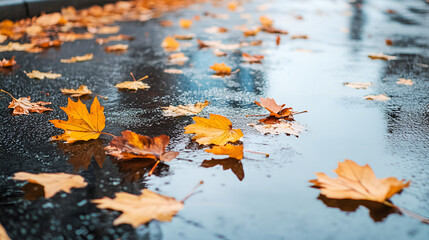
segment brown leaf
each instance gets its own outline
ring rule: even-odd
[[[61,74],[52,73],[51,71],[47,72],[41,72],[37,70],[33,70],[32,72],[28,73],[24,71],[25,74],[30,78],[42,79],[46,78],[50,79],[54,79],[58,78],[62,76]]]
[[[53,111],[53,109],[45,107],[43,106],[51,104],[51,102],[45,102],[41,101],[33,103],[31,100],[30,96],[26,97],[22,97],[18,99],[14,98],[11,94],[1,89],[0,90],[0,91],[6,93],[10,96],[12,97],[12,103],[11,101],[8,107],[14,109],[12,115],[27,115],[31,112],[34,112],[41,113],[45,111]]]
[[[147,189],[144,189],[141,195],[135,195],[123,192],[117,193],[114,199],[106,197],[99,199],[92,200],[93,203],[97,204],[97,207],[101,209],[110,209],[123,212],[121,216],[116,219],[113,224],[116,225],[125,224],[129,224],[136,228],[141,225],[149,222],[152,220],[157,220],[163,222],[171,221],[174,215],[184,207],[183,203],[173,198],[155,193]]]
[[[393,45],[393,41],[390,39],[385,39],[385,44],[389,46],[392,46]]]
[[[279,46],[281,41],[281,39],[280,35],[277,35],[276,38],[276,46]]]
[[[50,198],[54,196],[57,192],[63,191],[67,193],[70,193],[71,188],[82,188],[87,186],[87,184],[84,179],[84,178],[78,175],[75,175],[63,173],[48,173],[34,174],[23,172],[19,172],[14,175],[13,179],[16,180],[27,181],[33,183],[39,184],[44,186],[45,198]]]
[[[16,63],[15,59],[14,61],[15,57],[16,56],[12,56],[12,58],[8,60],[4,58],[2,58],[4,59],[0,61],[0,67],[2,68],[11,67],[15,65]]]
[[[71,63],[87,61],[91,60],[93,58],[93,54],[91,53],[87,54],[84,54],[86,55],[80,56],[72,57],[68,59],[60,59],[60,62],[63,63]]]
[[[90,140],[85,142],[81,142],[69,144],[63,143],[62,142],[58,143],[58,147],[63,150],[66,154],[70,154],[68,161],[69,164],[73,165],[75,171],[82,169],[88,169],[89,166],[93,157],[100,168],[102,168],[105,158],[105,153],[103,143],[101,140],[98,139],[94,140]]]
[[[128,50],[128,48],[129,46],[125,44],[115,44],[117,45],[106,46],[105,49],[106,52],[111,52],[124,51]]]
[[[126,81],[117,84],[114,86],[120,89],[125,89],[138,91],[136,90],[141,89],[147,89],[151,87],[148,84],[141,82],[143,80],[149,77],[147,76],[145,76],[137,80],[135,78],[133,74],[131,72],[131,75],[134,81]]]
[[[222,165],[223,170],[226,170],[231,169],[231,171],[235,174],[237,178],[241,181],[243,180],[245,175],[242,163],[240,160],[233,158],[227,158],[225,159],[218,159],[204,160],[201,165],[202,167],[209,168],[214,167],[218,165]]]
[[[175,39],[182,40],[191,40],[195,38],[195,34],[191,34],[181,35],[175,34],[174,37]]]
[[[288,34],[288,31],[279,29],[269,26],[263,26],[261,30],[268,33],[277,34]]]
[[[140,135],[131,131],[127,130],[122,132],[122,136],[116,137],[112,140],[109,146],[105,148],[108,154],[121,159],[148,158],[168,162],[175,158],[180,153],[176,152],[165,152],[165,149],[169,142],[169,137],[165,135],[161,135],[157,137],[152,138],[147,136]]]
[[[166,116],[170,116],[174,117],[181,116],[186,116],[195,115],[199,113],[210,103],[206,99],[205,102],[198,102],[194,104],[182,105],[178,105],[176,108],[175,106],[163,107],[163,115]]]
[[[82,85],[77,89],[61,89],[61,93],[71,95],[71,97],[80,97],[80,96],[92,94],[92,92],[87,86],[83,85]]]
[[[242,57],[245,62],[252,63],[261,63],[261,62],[264,58],[264,56],[262,55],[251,55],[243,52],[242,55]]]
[[[114,36],[110,36],[106,38],[98,38],[96,39],[96,43],[101,44],[99,45],[105,44],[111,41],[115,41],[130,40],[130,41],[136,39],[132,36],[124,35],[125,34],[121,34]]]
[[[394,60],[398,58],[395,56],[386,55],[382,53],[376,54],[372,53],[374,54],[369,54],[368,57],[374,60],[378,59],[383,60],[389,61],[390,60]]]
[[[291,39],[308,39],[308,36],[306,35],[293,35],[292,34]]]
[[[224,146],[214,146],[210,149],[206,149],[205,151],[217,155],[227,155],[231,158],[233,158],[241,160],[243,157],[243,145],[236,145],[228,144]]]
[[[376,178],[374,173],[370,166],[366,165],[364,166],[360,166],[353,161],[346,159],[345,161],[338,164],[338,168],[334,171],[339,176],[336,178],[332,178],[322,173],[316,173],[317,179],[309,181],[316,187],[320,188],[322,194],[329,198],[340,199],[345,199],[366,200],[380,202],[382,203],[403,189],[409,186],[410,182],[411,181],[405,182],[405,180],[400,181],[394,177],[392,177],[381,179]]]
[[[270,98],[262,98],[261,96],[260,102],[255,101],[256,104],[264,108],[270,112],[270,116],[273,116],[279,118],[285,118],[288,120],[293,120],[293,109],[291,108],[282,108],[286,105],[285,104],[281,105],[277,105],[276,101],[274,99]]]

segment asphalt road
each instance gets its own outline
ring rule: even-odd
[[[319,197],[319,190],[311,188],[308,181],[315,178],[315,172],[324,172],[332,176],[338,162],[347,158],[372,167],[379,178],[391,176],[412,181],[411,186],[391,199],[394,204],[429,217],[429,111],[429,5],[423,0],[397,1],[391,0],[369,1],[293,1],[272,1],[253,1],[243,5],[243,11],[229,12],[226,7],[200,4],[143,22],[119,22],[120,33],[135,36],[127,52],[121,54],[107,53],[93,40],[81,40],[35,54],[22,52],[2,52],[0,58],[16,57],[19,67],[0,74],[0,87],[17,97],[31,96],[35,100],[51,101],[55,111],[25,116],[12,116],[8,106],[10,99],[6,94],[0,95],[0,221],[12,239],[429,239],[429,226],[407,216],[398,214],[383,206],[371,206],[371,216],[367,208],[349,202],[331,201]],[[70,145],[49,142],[49,137],[62,133],[47,120],[67,118],[60,106],[67,106],[67,97],[58,92],[60,88],[77,88],[82,83],[95,92],[108,98],[99,102],[105,107],[106,131],[116,135],[125,130],[131,130],[143,135],[156,136],[164,133],[172,138],[168,149],[181,152],[179,157],[168,164],[161,164],[153,176],[147,177],[148,165],[137,161],[126,165],[116,163],[112,157],[106,157],[102,167],[94,160],[76,167],[76,155],[85,149],[100,149],[111,141],[107,135],[95,141]],[[232,120],[234,128],[242,128],[244,135],[242,141],[246,149],[270,153],[270,158],[245,152],[243,161],[225,160],[213,167],[203,162],[213,158],[183,133],[183,128],[194,121],[189,117],[170,118],[162,116],[160,107],[206,100],[212,103],[199,115],[220,114]],[[121,213],[97,209],[89,200],[123,191],[137,194],[144,188],[181,199],[201,180],[205,181],[201,192],[191,197],[172,222],[163,223],[155,221],[135,229],[128,225],[113,226],[112,222]],[[295,119],[306,128],[299,137],[262,135],[247,124],[258,119],[245,118],[245,114],[262,114],[266,111],[253,103],[261,97],[269,97],[298,111],[307,110],[306,114],[297,115]],[[89,184],[86,188],[73,190],[71,194],[61,193],[50,199],[38,198],[34,200],[21,189],[26,183],[10,180],[14,173],[22,171],[35,173],[48,172],[76,173],[84,177]],[[168,66],[167,54],[159,44],[165,37],[174,34],[194,33],[203,40],[220,40],[224,43],[237,43],[241,41],[263,40],[263,45],[228,51],[228,57],[216,57],[209,48],[199,50],[195,39],[181,49],[190,59],[184,66]],[[276,34],[260,33],[255,37],[246,38],[233,27],[245,24],[249,26],[257,25],[261,14],[272,18],[276,27],[287,30],[291,33],[282,37],[280,47],[275,44]],[[137,77],[148,75],[151,89],[134,92],[117,90],[113,85],[129,79],[130,71]],[[213,79],[209,67],[216,62],[223,62],[241,71],[229,77]],[[64,76],[55,80],[33,80],[24,75],[24,70],[54,71]],[[60,63],[59,59],[90,53],[94,54],[93,61],[71,64]],[[240,51],[266,56],[262,64],[243,64]],[[190,18],[198,14],[202,17],[189,30],[178,27],[179,18]],[[370,89],[360,90],[344,87],[343,82],[374,82]],[[371,60],[367,54],[380,52],[398,57],[392,61]],[[369,94],[387,94],[391,99],[385,102],[367,101],[362,97]],[[201,15],[205,11],[228,14],[228,20],[214,19]],[[205,29],[213,26],[227,27],[230,31],[223,34],[206,33]],[[185,74],[177,75],[164,73],[165,68],[180,68]],[[396,84],[399,77],[414,80],[413,86]],[[290,34],[307,34],[309,39],[290,40]],[[172,20],[174,25],[165,29],[159,25],[161,20]],[[392,39],[394,46],[385,45],[386,38]],[[93,99],[83,101],[89,106]],[[391,8],[397,13],[386,13]]]

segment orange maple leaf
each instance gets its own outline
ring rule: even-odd
[[[201,117],[192,117],[196,124],[191,124],[185,127],[185,134],[197,134],[192,138],[200,144],[207,144],[224,145],[230,142],[235,142],[239,140],[243,135],[241,129],[232,129],[232,123],[227,118],[220,115],[210,114],[210,118],[208,119]]]
[[[286,105],[285,104],[281,105],[278,105],[274,99],[270,98],[262,98],[261,97],[260,102],[255,101],[256,104],[264,108],[270,112],[270,116],[272,116],[278,118],[288,118],[292,120],[293,120],[293,113],[292,108],[282,108]]]
[[[104,107],[101,106],[96,96],[90,108],[90,114],[85,105],[79,100],[75,102],[69,98],[67,107],[61,107],[62,110],[65,111],[68,116],[68,121],[61,120],[55,119],[50,121],[55,127],[63,129],[66,132],[61,135],[51,137],[51,140],[62,140],[71,143],[80,140],[87,141],[91,139],[97,139],[101,133],[105,126],[105,122]]]
[[[4,60],[0,60],[0,67],[6,68],[7,67],[11,67],[15,65],[16,63],[15,59],[14,61],[15,57],[16,56],[12,56],[12,58],[8,60],[4,58],[2,59]]]
[[[210,66],[210,69],[214,70],[215,72],[216,70],[216,74],[221,75],[230,75],[231,73],[231,68],[224,63],[215,63],[214,65]]]
[[[167,51],[175,51],[179,49],[180,45],[180,43],[176,41],[175,37],[167,36],[160,45]]]
[[[187,29],[191,27],[192,25],[192,20],[186,19],[181,19],[179,20],[179,24],[182,28],[186,28]]]
[[[11,101],[8,107],[14,109],[12,113],[12,115],[27,115],[31,112],[34,112],[41,113],[45,111],[53,111],[53,109],[45,107],[43,106],[51,104],[51,102],[45,102],[41,101],[32,103],[31,100],[30,96],[26,97],[22,97],[18,99],[14,98],[11,94],[1,89],[0,88],[0,92],[3,92],[7,94],[12,97],[12,103]]]
[[[147,158],[168,162],[175,158],[180,153],[171,151],[172,152],[165,152],[165,149],[169,142],[169,137],[165,135],[161,135],[157,137],[152,138],[147,136],[140,135],[131,131],[127,130],[122,132],[122,136],[115,137],[111,142],[109,146],[105,148],[107,150],[107,154],[114,156],[120,159]]]
[[[239,159],[239,160],[243,158],[243,145],[236,145],[228,144],[224,146],[214,146],[210,149],[206,149],[205,151],[217,155],[227,155],[231,158]]]
[[[345,161],[339,163],[337,169],[333,171],[338,174],[338,178],[332,178],[322,173],[316,173],[317,179],[309,181],[321,189],[321,194],[329,198],[340,199],[369,200],[383,203],[384,202],[395,194],[399,192],[404,188],[408,187],[411,181],[405,182],[405,180],[400,181],[394,177],[390,177],[382,179],[378,179],[369,165],[361,166],[351,160],[346,159]]]

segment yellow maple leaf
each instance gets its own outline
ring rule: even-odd
[[[210,66],[210,69],[214,70],[215,72],[216,70],[216,74],[221,75],[230,75],[231,73],[231,68],[224,63],[215,63],[214,65]]]
[[[66,132],[61,135],[51,137],[51,140],[60,140],[67,141],[67,143],[71,143],[80,140],[87,141],[91,139],[97,139],[101,133],[105,126],[104,107],[101,106],[96,96],[90,108],[90,114],[85,105],[79,100],[75,102],[69,98],[67,107],[61,107],[62,110],[65,111],[68,116],[68,121],[61,120],[55,119],[50,121],[55,127],[63,129]]]
[[[192,20],[186,19],[180,19],[179,23],[182,28],[190,28],[192,25]]]
[[[114,86],[120,89],[125,89],[138,91],[136,90],[141,89],[146,89],[151,87],[148,84],[141,82],[143,80],[149,77],[147,76],[143,77],[137,80],[135,78],[133,74],[131,72],[130,74],[134,81],[126,81],[117,84]]]
[[[241,129],[232,129],[232,123],[227,118],[220,115],[210,114],[210,118],[208,119],[201,117],[192,117],[196,124],[191,124],[185,127],[185,134],[197,134],[192,138],[200,144],[207,144],[224,145],[230,142],[235,142],[239,140],[243,135]]]
[[[179,49],[180,45],[180,43],[176,41],[175,37],[167,36],[160,45],[167,51],[175,51]]]
[[[60,77],[63,75],[54,73],[50,72],[52,71],[46,72],[41,72],[37,70],[33,70],[32,72],[28,73],[24,71],[26,75],[30,78],[34,78],[41,79],[41,80],[45,78],[51,79],[55,79]]]

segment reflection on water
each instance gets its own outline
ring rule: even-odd
[[[82,169],[87,169],[90,164],[93,157],[100,168],[102,168],[105,160],[105,153],[103,143],[99,138],[95,140],[85,141],[79,141],[71,144],[60,142],[58,143],[58,147],[66,153],[70,155],[68,162],[69,164],[73,165],[75,173]]]
[[[243,166],[241,160],[240,160],[233,158],[227,158],[225,159],[218,159],[204,160],[201,165],[202,167],[209,168],[219,165],[223,166],[223,170],[227,170],[231,169],[231,170],[237,177],[241,182],[243,180],[245,175],[244,172]]]
[[[32,183],[26,183],[21,189],[24,193],[24,199],[32,201],[43,197],[45,196],[44,187],[43,185]]]
[[[118,160],[114,161],[118,167],[120,172],[124,174],[123,180],[132,182],[137,181],[144,178],[154,166],[156,164],[156,160],[152,159],[135,159],[131,160],[122,161]],[[158,176],[163,176],[168,175],[169,171],[169,166],[161,162],[157,166],[153,172],[153,175]]]

